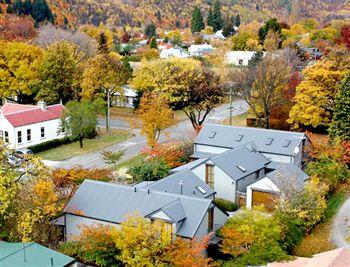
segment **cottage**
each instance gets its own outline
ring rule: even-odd
[[[269,164],[275,165],[281,163],[291,163],[301,167],[305,156],[305,149],[309,142],[308,138],[304,133],[266,129],[247,127],[228,126],[222,125],[206,124],[194,141],[194,153],[193,158],[197,159],[210,155],[223,153],[231,149],[239,147],[251,141],[259,152],[272,162]],[[271,169],[275,169],[277,167],[271,167]]]
[[[12,148],[15,149],[20,149],[39,144],[48,141],[64,137],[66,133],[59,132],[60,118],[65,107],[61,104],[46,106],[45,102],[39,101],[37,106],[33,105],[27,105],[11,103],[5,103],[0,111],[0,138]]]
[[[46,266],[65,267],[73,267],[77,266],[75,259],[53,250],[36,243],[14,243],[0,242],[0,266],[17,267],[42,267]]]
[[[185,58],[189,57],[189,55],[187,51],[186,51],[182,48],[178,46],[177,46],[166,49],[163,49],[160,54],[160,58],[162,59],[173,58]]]
[[[191,56],[203,56],[203,55],[211,53],[213,50],[213,46],[208,44],[193,44],[188,48],[188,52],[189,52]]]
[[[271,172],[266,174],[263,178],[252,184],[247,187],[246,205],[248,209],[258,205],[264,205],[267,209],[271,209],[273,204],[273,199],[279,196],[284,189],[293,188],[301,190],[304,188],[304,184],[309,179],[308,175],[295,165],[291,164],[284,164],[275,170]]]
[[[238,66],[248,66],[249,62],[256,53],[255,51],[228,51],[225,56],[225,60],[226,64],[230,64]]]
[[[74,235],[80,235],[80,225],[91,225],[97,223],[118,228],[128,215],[138,214],[151,220],[159,220],[169,227],[174,235],[186,238],[196,238],[200,239],[207,235],[215,236],[215,231],[223,225],[227,219],[227,214],[216,207],[212,199],[191,196],[158,191],[148,188],[142,188],[109,183],[89,180],[85,180],[80,186],[64,210],[65,236],[69,239]]]
[[[119,107],[124,107],[133,108],[134,106],[134,102],[137,96],[137,91],[128,85],[124,85],[122,88],[123,92],[122,95],[120,92],[116,92],[114,95],[114,99],[112,104]]]

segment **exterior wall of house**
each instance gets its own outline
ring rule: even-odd
[[[213,146],[209,146],[205,145],[195,144],[194,147],[194,152],[203,152],[208,153],[219,154],[227,151],[231,149],[218,147]]]
[[[272,161],[284,163],[290,163],[292,162],[292,158],[291,156],[275,154],[266,153],[262,153],[263,155]]]
[[[259,172],[255,172],[237,181],[237,191],[245,193],[247,189],[247,186],[255,182],[260,178],[259,176]]]
[[[66,236],[67,240],[71,240],[73,236],[80,235],[81,231],[80,226],[85,225],[89,226],[93,225],[100,224],[107,226],[111,226],[116,228],[119,229],[121,225],[113,223],[105,222],[98,220],[83,217],[70,214],[65,214],[66,220]]]
[[[8,134],[8,139],[10,147],[13,148],[12,144],[14,143],[15,130],[14,128],[9,122],[6,118],[0,115],[0,125],[1,137],[2,141],[6,142],[5,141],[5,130]]]
[[[215,231],[222,227],[226,222],[228,218],[225,213],[224,213],[216,207],[214,207],[214,231]],[[209,231],[208,230],[208,219],[209,213],[207,212],[202,221],[194,237],[198,240],[199,240],[203,238],[208,235]]]
[[[263,178],[255,183],[254,183],[247,187],[246,203],[246,207],[249,209],[253,208],[252,207],[252,201],[253,201],[252,197],[252,193],[253,189],[258,189],[264,191],[268,191],[279,192],[279,190],[277,186],[267,177],[265,177]]]

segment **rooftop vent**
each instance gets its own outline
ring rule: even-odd
[[[291,140],[285,140],[283,144],[283,147],[287,148],[290,144],[291,142]]]
[[[245,146],[250,152],[257,152],[255,148],[251,145],[249,145],[249,144]]]
[[[235,166],[240,170],[245,173],[247,170],[248,169],[246,169],[242,166],[240,165]]]
[[[239,134],[241,135],[238,135],[235,141],[238,142],[240,142],[242,140],[243,136],[244,135]]]
[[[214,131],[213,130],[209,136],[210,139],[212,139],[216,136],[216,132]]]
[[[206,194],[206,192],[202,187],[198,186],[195,188],[203,194]]]
[[[273,141],[273,138],[268,138],[265,144],[266,145],[271,145]]]

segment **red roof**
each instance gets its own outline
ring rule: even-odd
[[[52,105],[47,107],[45,111],[40,108],[41,107],[30,105],[25,105],[9,103],[6,103],[1,110],[2,115],[15,127],[18,127],[42,122],[57,119],[61,117],[64,106],[61,104]]]

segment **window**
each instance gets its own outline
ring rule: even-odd
[[[8,131],[5,131],[4,134],[4,139],[5,143],[9,143],[9,136]]]
[[[238,63],[239,65],[243,65],[243,59],[239,59]]]
[[[285,140],[283,146],[283,147],[287,147],[286,148],[290,145],[291,141],[292,140]]]
[[[31,141],[31,129],[27,129],[27,141]]]
[[[266,145],[271,145],[273,140],[273,138],[268,138],[265,144]]]
[[[208,231],[213,231],[214,229],[214,209],[210,209],[208,212]]]
[[[212,165],[206,165],[206,182],[210,187],[214,189],[214,166]]]
[[[239,134],[236,140],[236,142],[240,142],[242,140],[243,136],[243,135],[240,134],[240,136]]]
[[[41,127],[41,138],[44,138],[45,136],[45,128],[43,127]]]
[[[22,133],[23,132],[19,131],[17,133],[17,139],[18,143],[22,143]]]
[[[213,139],[215,137],[216,133],[214,130],[213,133],[212,131],[209,137],[211,139]]]

